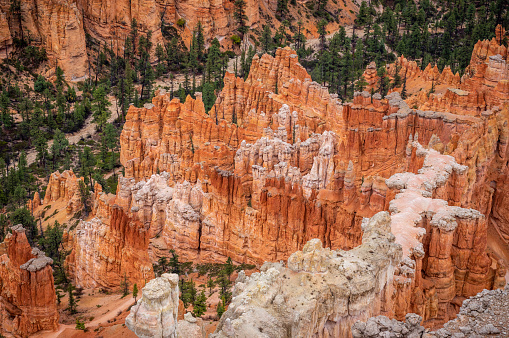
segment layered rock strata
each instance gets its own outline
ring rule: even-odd
[[[424,149],[416,140],[409,147],[409,158],[424,157],[422,168],[415,174],[410,172],[394,175],[385,182],[390,189],[401,190],[390,203],[391,216],[386,215],[383,225],[378,220],[381,214],[375,215],[362,229],[364,233],[361,246],[346,252],[327,251],[323,254],[311,249],[317,241],[308,242],[302,252],[295,253],[288,258],[288,268],[295,272],[306,272],[306,276],[298,276],[287,271],[271,272],[275,277],[261,276],[270,280],[264,289],[261,285],[266,281],[254,276],[246,282],[241,278],[237,281],[240,289],[247,283],[246,289],[234,293],[236,297],[222,319],[217,332],[219,337],[235,336],[251,332],[268,332],[269,336],[290,336],[294,337],[323,336],[348,336],[350,327],[359,315],[376,314],[387,314],[401,320],[410,312],[418,312],[429,326],[446,320],[455,313],[453,303],[455,299],[473,294],[484,288],[503,287],[506,281],[492,277],[505,273],[505,268],[486,254],[486,245],[474,245],[473,242],[486,242],[486,218],[476,210],[447,205],[447,201],[443,200],[456,184],[460,184],[467,168],[458,164],[452,156],[442,155],[435,150]],[[364,276],[356,269],[365,265],[383,269],[386,265],[378,259],[376,264],[371,261],[372,257],[359,254],[367,243],[367,239],[380,242],[378,248],[369,247],[368,253],[378,253],[391,258],[389,272],[370,271],[376,275],[388,276],[371,296],[364,288],[360,294],[367,295],[368,301],[357,295],[319,289],[323,282],[313,281],[312,291],[303,289],[309,302],[309,293],[332,298],[314,300],[309,307],[321,315],[310,312],[298,296],[301,289],[292,283],[292,277],[300,282],[302,287],[305,279],[323,278],[323,272],[329,277],[328,259],[341,257],[341,262],[331,264],[345,268],[330,277],[337,281],[343,278],[353,283],[345,289],[352,290],[354,285],[367,285],[360,280],[356,280],[353,276]],[[386,225],[399,255],[386,253],[382,249],[385,238],[382,231]],[[350,255],[359,255],[363,259],[356,258],[356,263],[344,261]],[[316,304],[328,304],[331,310],[321,310]],[[379,232],[370,233],[370,224],[375,224]],[[377,277],[369,276],[370,280],[377,284]],[[277,284],[276,277],[286,272]],[[419,330],[407,325],[406,330]],[[278,290],[287,288],[281,296]],[[313,318],[311,325],[305,318]],[[472,235],[465,237],[466,232]]]
[[[125,324],[131,330],[139,337],[170,338],[177,338],[177,323],[179,299],[179,289],[178,285],[179,279],[178,275],[174,274],[163,274],[163,275],[148,282],[142,290],[142,297],[138,300],[137,304],[132,307],[129,315],[127,316]]]
[[[57,310],[56,297],[53,277],[52,260],[37,248],[31,248],[26,237],[24,228],[19,224],[11,228],[12,232],[6,236],[4,242],[0,244],[0,333],[23,337],[27,337],[40,330],[56,330],[58,326],[59,315]]]

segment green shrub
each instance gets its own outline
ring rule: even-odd
[[[234,45],[235,44],[240,45],[241,41],[240,37],[237,35],[232,35],[230,38]]]
[[[84,332],[85,328],[86,330],[84,322],[82,322],[78,319],[76,319],[76,324],[75,329],[79,330],[83,330]]]
[[[178,25],[176,26],[183,27],[184,27],[186,23],[185,19],[181,18],[179,19],[178,19],[176,23]]]

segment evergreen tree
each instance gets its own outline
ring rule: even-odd
[[[327,33],[326,28],[327,22],[323,19],[317,23],[317,29],[319,36],[320,46],[319,44],[320,52],[322,52],[325,50],[326,46],[326,35]]]
[[[176,253],[175,250],[171,249],[170,252],[173,255],[171,256],[169,264],[171,268],[171,272],[176,274],[180,275],[181,271],[181,265],[178,258],[179,257]]]
[[[39,244],[43,247],[46,256],[51,258],[55,261],[58,260],[60,254],[59,252],[60,246],[62,243],[63,235],[63,231],[58,221],[55,221],[54,225],[48,225],[44,234],[39,240]]]
[[[132,291],[133,298],[135,299],[135,303],[138,295],[138,288],[136,282],[133,287],[133,293]]]
[[[360,92],[364,91],[365,88],[368,84],[365,79],[364,76],[360,76],[359,80],[356,81],[355,86],[355,90]]]
[[[44,168],[46,168],[46,160],[48,156],[47,145],[47,141],[43,133],[39,130],[36,131],[35,142],[35,147],[37,154],[37,158],[39,162],[40,165]]]
[[[85,323],[81,321],[77,318],[76,319],[76,324],[75,329],[77,330],[81,330],[85,331],[86,330]]]
[[[276,17],[277,19],[281,21],[285,16],[285,15],[288,11],[288,0],[277,0]]]
[[[136,48],[138,32],[138,26],[136,18],[133,18],[131,22],[130,43],[131,41],[132,46],[131,55],[131,61],[132,59],[132,58],[136,52]]]
[[[123,296],[122,297],[129,295],[129,284],[128,282],[126,273],[124,273],[124,276],[120,284],[120,288],[122,292]]]
[[[203,290],[201,292],[196,298],[193,305],[193,315],[196,317],[200,317],[206,312],[207,306],[206,302],[207,298]]]
[[[213,106],[215,102],[216,98],[214,91],[214,85],[208,82],[202,86],[203,100],[204,104],[206,113],[208,114],[210,110]]]
[[[26,235],[29,242],[32,247],[36,241],[38,237],[38,233],[37,224],[34,218],[29,210],[24,207],[15,210],[10,216],[10,220],[12,225],[22,224],[26,231]]]
[[[90,147],[86,146],[83,151],[83,152],[79,154],[79,160],[80,166],[79,170],[80,174],[84,177],[86,183],[90,183],[90,190],[93,190],[92,180],[92,176],[96,162],[95,157]]]
[[[222,315],[225,311],[225,307],[222,300],[218,302],[217,308],[216,312],[217,311],[218,318],[221,318]]]
[[[228,258],[225,265],[224,266],[224,270],[229,280],[232,274],[234,270],[234,266],[231,258],[229,256]]]
[[[242,37],[248,31],[248,27],[246,25],[248,18],[245,12],[246,4],[247,3],[243,0],[235,0],[234,5],[234,17],[237,23],[237,30],[241,33]]]
[[[51,145],[51,150],[53,161],[53,168],[56,169],[56,162],[58,158],[60,158],[63,154],[67,153],[67,149],[69,145],[69,142],[65,136],[65,134],[58,129],[55,132],[52,147]]]
[[[389,88],[390,81],[388,77],[387,78],[386,69],[384,65],[377,70],[377,74],[379,78],[378,86],[379,92],[383,98],[387,95]]]
[[[315,13],[316,16],[329,19],[328,18],[328,13],[326,10],[326,6],[328,2],[328,0],[318,0],[318,5],[317,9]]]
[[[406,99],[407,97],[406,82],[407,78],[406,77],[406,72],[403,80],[403,85],[401,93],[401,98]]]
[[[93,95],[92,108],[94,119],[94,121],[97,125],[99,130],[102,130],[108,119],[111,115],[111,111],[107,108],[112,104],[108,100],[106,96],[106,91],[103,85],[99,85],[94,91]]]
[[[271,30],[269,25],[264,25],[262,34],[260,38],[260,42],[262,49],[263,53],[270,53],[273,49],[273,40]]]
[[[90,196],[90,191],[87,185],[81,180],[79,182],[79,188],[81,201],[83,205],[83,210],[85,218],[91,210],[89,202]]]
[[[205,39],[204,36],[203,27],[201,21],[198,21],[198,23],[196,29],[196,42],[195,47],[199,61],[202,62],[204,61]]]
[[[70,282],[67,288],[68,294],[68,306],[67,310],[71,313],[69,314],[76,314],[77,312],[77,304],[78,302],[74,295],[74,292],[75,288]]]
[[[209,289],[209,296],[212,295],[214,286],[215,286],[215,283],[211,276],[208,276],[207,283],[207,285],[206,285]]]
[[[207,75],[206,76],[206,82],[214,82],[217,89],[220,83],[222,72],[222,58],[220,50],[220,46],[219,42],[216,37],[211,43],[208,53],[207,57],[206,70]]]

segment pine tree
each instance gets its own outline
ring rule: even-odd
[[[222,300],[220,302],[219,300],[217,307],[216,311],[217,311],[218,318],[221,318],[222,315],[225,311],[225,307]]]
[[[318,6],[317,10],[315,14],[319,17],[326,18],[328,18],[328,12],[326,11],[326,7],[328,0],[318,0]]]
[[[136,43],[138,32],[138,26],[137,21],[134,17],[131,22],[131,29],[130,36],[130,40],[132,44],[132,53],[131,57],[135,54],[136,50]]]
[[[364,76],[360,76],[359,80],[356,81],[355,86],[356,91],[357,91],[361,92],[365,90],[364,89],[368,84],[365,79]]]
[[[72,314],[78,313],[77,312],[77,305],[78,301],[75,298],[74,293],[75,287],[71,284],[70,283],[67,289],[68,293],[68,306],[67,310]]]
[[[209,114],[210,109],[212,108],[215,102],[216,98],[214,91],[214,85],[208,82],[202,86],[203,100],[203,101],[205,108],[206,113]]]
[[[69,142],[65,136],[65,134],[58,129],[56,129],[53,140],[53,143],[51,147],[51,151],[53,160],[53,166],[55,170],[56,168],[56,162],[58,158],[60,158],[63,153],[66,153],[67,147],[69,146]]]
[[[90,183],[90,190],[93,190],[92,179],[92,175],[96,164],[96,160],[94,155],[90,147],[86,146],[83,151],[79,156],[80,169],[80,173],[84,178],[86,183]]]
[[[262,35],[260,38],[260,42],[262,49],[263,53],[268,53],[272,51],[273,47],[273,40],[271,30],[269,25],[264,25]]]
[[[236,0],[234,3],[234,17],[238,25],[237,30],[241,33],[242,37],[248,31],[248,27],[246,26],[246,22],[248,18],[245,12],[246,4],[247,3],[243,0]]]
[[[220,43],[216,37],[211,43],[208,53],[207,57],[206,70],[207,75],[206,76],[206,82],[214,82],[217,89],[219,85],[222,73],[222,58],[220,50]]]
[[[123,296],[121,297],[124,297],[128,295],[129,293],[129,284],[128,282],[126,273],[124,273],[124,275],[123,279],[120,284],[120,286]]]
[[[302,32],[303,23],[300,19],[297,24],[297,30],[293,38],[295,44],[295,48],[298,53],[300,49],[305,46],[305,38]]]
[[[228,258],[225,265],[224,266],[224,270],[228,277],[228,279],[230,279],[232,272],[233,274],[234,268],[233,263],[231,258],[229,256]]]
[[[288,11],[288,0],[277,0],[276,17],[277,19],[281,21],[284,17],[285,15]]]
[[[390,81],[388,77],[387,78],[386,69],[384,65],[377,70],[377,74],[379,78],[379,82],[378,84],[380,93],[382,98],[385,98],[388,92],[389,88]]]
[[[406,72],[403,80],[403,85],[401,93],[401,97],[402,99],[406,99],[407,98],[406,81],[406,79],[407,81]]]
[[[174,249],[170,249],[170,254],[171,252],[172,256],[170,259],[169,265],[171,268],[171,273],[180,274],[181,272],[181,265],[178,258],[179,256],[180,255],[176,254]]]
[[[193,305],[193,315],[196,317],[200,317],[206,312],[207,306],[206,302],[207,298],[203,290],[201,292],[196,298]]]
[[[112,104],[108,100],[106,96],[106,91],[104,87],[100,84],[95,90],[93,94],[92,108],[94,119],[94,121],[97,125],[99,130],[102,130],[107,121],[111,115],[111,111],[107,108]]]
[[[76,324],[75,329],[77,330],[81,330],[85,331],[86,330],[85,323],[81,321],[77,318],[76,319]]]
[[[133,297],[135,299],[135,303],[138,295],[138,288],[136,282],[133,287],[133,289],[132,293]]]
[[[83,207],[84,216],[86,217],[90,211],[89,198],[90,200],[90,191],[87,185],[81,180],[79,182],[79,188],[81,200]]]
[[[211,277],[210,275],[207,280],[207,286],[209,289],[209,296],[212,295],[214,286],[215,286],[215,282],[214,281]]]
[[[196,43],[195,47],[199,61],[203,62],[204,53],[205,45],[205,40],[204,36],[203,27],[201,21],[198,21],[198,23],[196,29]]]
[[[327,21],[326,21],[323,19],[317,23],[317,29],[319,36],[320,46],[319,44],[320,52],[322,52],[325,50],[326,46],[326,36],[327,32],[326,29]]]

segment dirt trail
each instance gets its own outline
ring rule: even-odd
[[[65,135],[70,144],[75,144],[80,141],[81,138],[85,138],[96,133],[96,125],[93,121],[93,117],[91,114],[85,121],[83,128],[78,131],[74,133],[69,133]],[[108,99],[112,105],[109,108],[111,112],[111,115],[107,122],[112,123],[117,117],[117,104],[116,100],[113,96],[109,96]],[[29,166],[36,161],[37,157],[37,151],[33,148],[27,151],[27,160]],[[49,140],[47,144],[48,144],[48,149],[50,149],[53,143],[53,140]]]
[[[319,38],[311,38],[306,40],[306,47],[312,47],[316,50],[319,46],[319,42],[320,44]],[[346,36],[351,38],[353,34],[353,26],[344,26],[346,32]],[[364,37],[364,30],[362,29],[356,29],[355,33],[358,39]],[[336,32],[331,32],[330,34],[326,35],[327,40],[332,39],[332,38]]]
[[[86,323],[86,327],[91,328],[96,327],[102,324],[106,324],[108,321],[113,319],[118,316],[118,312],[120,311],[124,312],[130,306],[134,303],[133,299],[130,297],[126,297],[128,298],[117,306],[98,318]],[[35,338],[57,338],[64,330],[69,329],[75,329],[76,324],[59,324],[59,330],[53,332],[47,331],[43,331],[33,336]],[[141,298],[141,295],[138,297]]]

